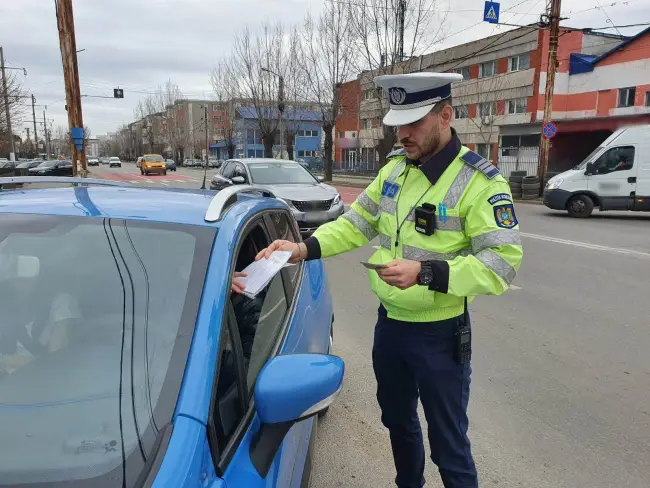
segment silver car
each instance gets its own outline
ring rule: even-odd
[[[220,190],[229,186],[239,184],[249,184],[269,189],[274,195],[287,203],[291,209],[298,224],[302,235],[307,237],[322,224],[335,220],[344,212],[344,205],[339,194],[335,188],[322,182],[322,178],[314,176],[300,164],[294,161],[278,159],[250,159],[225,160],[218,172],[211,179],[211,189]]]

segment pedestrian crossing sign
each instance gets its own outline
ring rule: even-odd
[[[499,22],[499,18],[500,4],[496,2],[486,1],[484,9],[484,17],[483,19],[485,22],[497,24]]]

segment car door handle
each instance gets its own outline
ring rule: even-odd
[[[627,182],[630,183],[636,183],[637,179],[636,177],[628,177]]]

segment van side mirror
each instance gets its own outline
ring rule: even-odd
[[[590,162],[591,163],[587,163],[586,168],[585,175],[593,175],[595,172],[595,167],[594,163]]]

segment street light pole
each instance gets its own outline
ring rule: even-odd
[[[205,164],[203,179],[201,188],[199,189],[205,190],[206,188],[207,171],[209,159],[209,154],[208,121],[208,112],[207,105],[204,105],[205,132],[206,149]]]
[[[13,161],[15,160],[15,152],[14,141],[11,124],[10,111],[6,78],[4,60],[3,49],[4,48],[0,47],[0,66],[2,77],[3,88],[6,117],[8,133],[10,154],[10,160]]]

